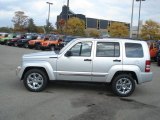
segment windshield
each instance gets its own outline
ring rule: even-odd
[[[58,40],[59,39],[58,36],[52,36],[48,39],[51,40]]]
[[[22,35],[17,35],[16,38],[20,38],[21,36]]]
[[[69,42],[74,39],[76,38],[72,37],[65,37],[67,38],[63,41],[68,42]]]
[[[28,34],[26,38],[28,39],[30,39],[33,38],[29,35]]]
[[[70,42],[64,47],[60,50],[59,54],[63,53],[67,47],[68,48],[74,41],[74,40]]]
[[[9,34],[10,35],[8,37],[12,38],[13,36],[13,34]]]
[[[42,36],[38,36],[37,39],[39,40],[44,38]]]

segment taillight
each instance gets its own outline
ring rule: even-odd
[[[150,60],[146,60],[145,68],[145,72],[150,72],[150,68],[151,62]]]

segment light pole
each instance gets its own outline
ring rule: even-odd
[[[50,11],[50,5],[54,5],[52,4],[54,3],[48,2],[45,3],[49,4],[49,8],[48,15],[48,25],[49,23]]]
[[[133,24],[133,17],[134,5],[134,0],[132,2],[132,9],[131,18],[130,31],[130,38],[132,38],[132,30],[133,26],[132,28]]]
[[[68,23],[68,18],[69,6],[69,0],[67,0],[67,12],[66,25],[66,30],[65,34],[67,35],[67,31]]]
[[[140,1],[139,8],[139,12],[138,25],[137,38],[139,38],[140,28],[140,20],[141,8],[141,2],[146,0],[137,0],[135,1]]]
[[[67,0],[67,20],[68,22],[68,18],[69,6],[69,0]]]

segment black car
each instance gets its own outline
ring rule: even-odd
[[[26,36],[23,34],[17,34],[16,37],[10,40],[8,40],[6,44],[10,46],[17,46],[17,41],[21,39],[24,39]]]
[[[63,47],[67,44],[74,39],[79,38],[81,37],[78,36],[66,36],[61,44],[62,48]]]
[[[25,39],[21,39],[17,41],[17,46],[19,47],[23,47],[28,48],[28,41],[31,40],[38,38],[37,37],[37,35],[35,33],[34,35],[30,34],[28,35],[27,35]]]

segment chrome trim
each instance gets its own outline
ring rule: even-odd
[[[108,74],[104,73],[96,73],[82,72],[66,72],[62,71],[58,71],[56,72],[60,75],[71,76],[87,76],[100,77],[104,77]]]

